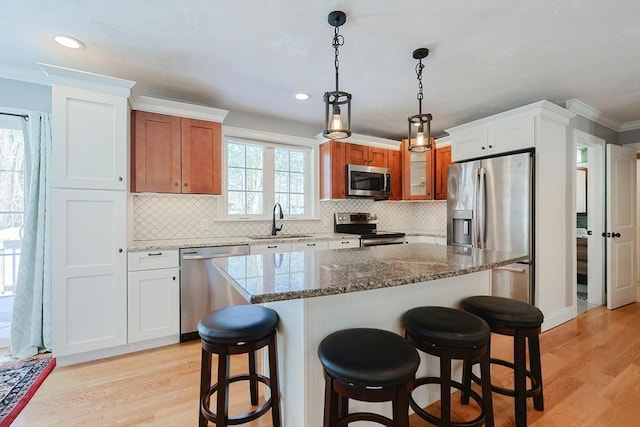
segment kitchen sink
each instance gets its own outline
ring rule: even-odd
[[[267,240],[272,239],[293,238],[303,238],[312,237],[311,235],[301,234],[291,234],[281,233],[283,234],[271,235],[255,235],[247,236],[247,237],[252,239]]]

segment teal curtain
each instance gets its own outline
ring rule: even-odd
[[[51,209],[52,201],[51,178],[51,162],[52,130],[50,113],[32,113],[23,125],[25,148],[25,206],[22,248],[14,299],[13,314],[10,336],[10,347],[12,355],[20,359],[28,359],[41,352],[50,351],[52,339],[51,314],[52,308],[51,226],[52,222]]]

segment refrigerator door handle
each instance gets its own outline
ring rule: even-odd
[[[472,219],[473,223],[472,230],[472,246],[479,248],[479,219],[479,191],[480,179],[479,181],[480,173],[480,167],[475,172],[474,201],[475,205],[473,207],[473,215]]]
[[[478,185],[477,196],[476,200],[477,206],[476,212],[478,219],[478,248],[484,249],[486,245],[485,232],[485,213],[486,215],[485,196],[486,191],[485,184],[485,176],[486,170],[482,167],[478,169]]]

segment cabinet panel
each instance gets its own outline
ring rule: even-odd
[[[447,187],[448,167],[451,163],[451,146],[444,147],[438,148],[435,155],[436,160],[435,181],[435,200],[447,200]]]
[[[388,167],[388,149],[383,148],[366,146],[357,144],[345,143],[345,153],[346,163],[366,166],[383,167]]]
[[[403,199],[408,200],[430,200],[434,198],[434,180],[435,176],[434,165],[434,150],[430,150],[422,153],[408,151],[408,139],[403,139],[402,144],[403,182]],[[432,139],[432,146],[436,145]]]
[[[54,188],[71,188],[125,190],[127,174],[127,149],[128,131],[127,114],[128,106],[126,98],[84,90],[54,85],[52,89],[53,144],[52,149],[52,175]]]
[[[328,249],[328,241],[307,241],[301,242],[291,243],[291,251],[300,251],[315,250],[319,250]]]
[[[333,199],[346,199],[346,170],[345,147],[346,143],[338,141],[330,141],[320,145],[319,153],[320,159],[320,199],[324,200]]]
[[[126,191],[102,191],[53,189],[53,222],[56,226],[52,230],[53,252],[53,319],[53,345],[55,354],[60,356],[101,349],[126,344],[127,310],[126,257],[124,250],[126,243]]]
[[[389,200],[402,200],[402,159],[400,150],[393,150],[389,149],[389,166],[391,178],[391,189],[389,197]]]
[[[285,253],[291,251],[291,243],[273,243],[269,244],[250,245],[250,254],[276,253]]]
[[[137,111],[133,111],[134,125],[133,131],[134,137],[132,155],[132,192],[150,192],[181,193],[181,140],[180,117]]]
[[[369,158],[368,147],[363,145],[353,144],[349,143],[345,143],[345,156],[347,164],[354,164],[358,165],[369,166]]]
[[[359,238],[353,237],[355,238],[346,238],[339,240],[333,241],[329,241],[328,244],[328,248],[331,249],[352,248],[356,247],[360,247],[360,242]]]
[[[132,174],[135,178],[132,183],[132,192],[186,193],[195,194],[221,194],[222,182],[221,123],[144,112],[134,111],[134,137],[132,153]]]
[[[505,153],[507,152],[530,148],[534,147],[535,136],[534,129],[534,117],[524,117],[511,119],[499,122],[489,127],[488,138],[488,149],[491,154]]]
[[[182,192],[200,194],[221,194],[221,123],[210,122],[199,120],[182,118]]]
[[[456,162],[469,159],[486,156],[487,155],[488,139],[488,133],[487,129],[477,129],[475,130],[451,135],[452,143],[452,160]]]
[[[369,161],[367,165],[377,167],[389,167],[388,158],[388,154],[389,150],[387,149],[375,147],[368,147],[368,159]]]
[[[179,268],[169,268],[167,269],[155,269],[131,272],[128,276],[128,342],[135,342],[179,334]]]
[[[163,249],[163,250],[129,252],[128,255],[128,271],[133,271],[155,269],[177,267],[179,266],[179,251],[174,249],[170,250]]]

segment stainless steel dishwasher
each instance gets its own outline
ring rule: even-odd
[[[197,332],[197,325],[200,319],[212,311],[231,305],[247,304],[247,300],[236,290],[226,277],[222,275],[214,265],[212,260],[216,259],[249,254],[249,245],[190,248],[184,248],[180,250],[180,341],[186,341],[200,338]]]

